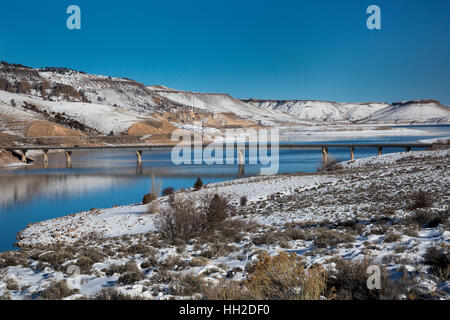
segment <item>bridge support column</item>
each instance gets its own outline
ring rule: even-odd
[[[412,151],[411,150],[411,147],[407,146],[409,147],[405,147],[405,151],[408,152]]]
[[[354,147],[350,147],[350,160],[353,161],[354,159]]]
[[[143,152],[142,150],[138,150],[137,152],[136,150],[137,160],[137,161],[139,164],[142,163],[142,156]]]
[[[27,163],[27,159],[26,154],[27,150],[23,150],[22,152],[21,161],[23,163]]]
[[[238,164],[240,165],[244,165],[245,163],[245,158],[243,150],[238,150]]]
[[[71,162],[72,151],[65,151],[66,159],[66,161],[69,165]]]
[[[46,164],[48,164],[49,161],[48,156],[48,150],[44,149],[43,152],[43,162]]]
[[[328,155],[328,148],[326,147],[322,147],[323,164],[323,168],[326,168]]]
[[[380,147],[377,147],[378,155],[378,156],[382,155],[382,149],[384,148]]]
[[[244,164],[239,164],[238,171],[238,176],[239,178],[243,177],[245,172],[244,168]]]

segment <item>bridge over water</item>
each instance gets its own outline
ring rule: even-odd
[[[20,152],[22,162],[27,162],[26,152],[33,150],[43,151],[43,159],[44,163],[48,163],[48,152],[51,150],[61,150],[65,153],[67,163],[70,163],[73,152],[81,151],[88,152],[101,152],[128,151],[136,153],[138,163],[142,163],[142,154],[146,151],[171,151],[176,145],[120,145],[96,146],[78,146],[78,145],[62,147],[50,146],[13,146],[3,148],[9,151]],[[381,156],[383,148],[403,148],[407,153],[414,148],[425,148],[432,147],[434,144],[426,143],[393,143],[359,144],[355,143],[339,144],[272,144],[261,145],[266,146],[267,150],[272,150],[272,148],[277,148],[280,150],[321,150],[324,164],[327,163],[329,149],[334,148],[348,148],[350,153],[350,159],[354,161],[354,152],[356,148],[375,148]],[[192,145],[177,145],[185,150],[189,148],[193,151],[197,148],[203,151],[206,147],[211,148],[218,147],[229,148],[231,147],[238,151],[239,160],[239,164],[245,164],[245,150],[259,145],[255,144],[241,144],[237,143],[231,144],[224,144],[214,144]]]

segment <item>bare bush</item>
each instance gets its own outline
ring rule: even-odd
[[[390,300],[395,299],[399,299],[400,295],[394,284],[389,278],[386,268],[380,267],[381,273],[381,289],[377,290],[376,289],[370,290],[367,285],[367,280],[369,276],[367,272],[368,267],[374,264],[369,259],[365,259],[360,262],[354,262],[340,259],[336,261],[336,266],[334,271],[330,272],[327,282],[327,285],[330,295],[332,292],[337,300],[382,300],[386,299]]]
[[[174,193],[175,189],[172,187],[167,187],[163,189],[162,192],[162,196],[169,196]]]
[[[414,202],[412,206],[413,209],[422,208],[428,208],[432,206],[433,204],[433,198],[431,194],[422,190],[421,190],[418,192],[413,196]]]
[[[156,217],[155,224],[156,227],[164,238],[172,240],[178,239],[187,240],[200,235],[206,228],[207,223],[205,215],[196,204],[196,199],[192,197],[174,196],[169,198],[169,206]]]
[[[431,272],[443,281],[450,281],[450,263],[449,254],[444,253],[443,251],[439,249],[434,247],[430,247],[427,251],[424,257],[424,263],[430,266]]]
[[[53,281],[48,288],[44,290],[41,294],[42,299],[49,300],[60,300],[66,297],[70,296],[79,292],[79,290],[75,289],[70,289],[67,284],[67,280],[62,280],[58,282],[54,281]]]
[[[271,257],[267,254],[258,255],[259,261],[253,267],[245,284],[252,298],[260,300],[318,300],[324,294],[326,286],[326,272],[322,267],[318,266],[306,270],[300,257],[295,254],[289,254],[282,252],[277,256]]]

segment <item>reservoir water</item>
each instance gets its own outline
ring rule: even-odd
[[[45,169],[42,160],[26,167],[10,168],[0,171],[0,251],[13,250],[16,235],[30,223],[45,220],[95,208],[103,208],[140,202],[144,194],[151,190],[152,176],[162,184],[162,188],[170,186],[176,189],[192,187],[198,176],[205,183],[209,183],[239,178],[238,165],[203,165],[176,166],[172,163],[169,152],[144,152],[142,165],[136,165],[136,155],[131,152],[107,152],[73,153],[71,168],[66,167],[65,156],[60,153],[50,154],[50,165]],[[423,130],[424,135],[406,136],[360,137],[329,137],[313,138],[291,135],[285,142],[307,144],[376,143],[414,142],[424,139],[450,136],[450,125],[413,127],[417,130]],[[321,163],[322,155],[320,150],[279,151],[279,173],[303,172],[315,172]],[[329,150],[332,157],[342,160],[348,160],[350,156],[348,149],[333,148]],[[355,149],[355,158],[369,157],[377,154],[376,148]],[[259,175],[260,166],[245,164],[244,176]],[[385,148],[382,153],[405,151],[403,149]]]

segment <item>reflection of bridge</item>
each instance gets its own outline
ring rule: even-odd
[[[43,159],[44,163],[48,163],[48,152],[51,150],[64,150],[67,162],[70,163],[73,151],[101,152],[122,151],[131,151],[136,152],[138,163],[142,163],[142,155],[144,151],[170,151],[176,146],[172,145],[122,145],[120,146],[85,146],[59,147],[37,146],[9,147],[4,147],[5,150],[12,151],[21,152],[23,162],[27,161],[26,155],[27,151],[38,150],[43,152]],[[350,152],[350,159],[354,161],[354,150],[357,148],[376,148],[378,151],[378,155],[381,155],[383,148],[404,148],[406,152],[411,151],[412,148],[427,148],[432,146],[432,144],[422,143],[393,143],[371,144],[288,144],[271,145],[270,143],[266,145],[262,144],[262,147],[266,146],[267,150],[272,150],[278,147],[279,150],[321,150],[324,164],[327,164],[328,152],[329,148],[348,148]],[[226,148],[231,146],[238,151],[239,160],[239,164],[245,164],[245,150],[254,147],[258,147],[258,144],[220,144],[201,145],[177,145],[179,147],[193,151],[197,148],[202,150],[207,147],[211,148],[218,147],[222,147]]]

